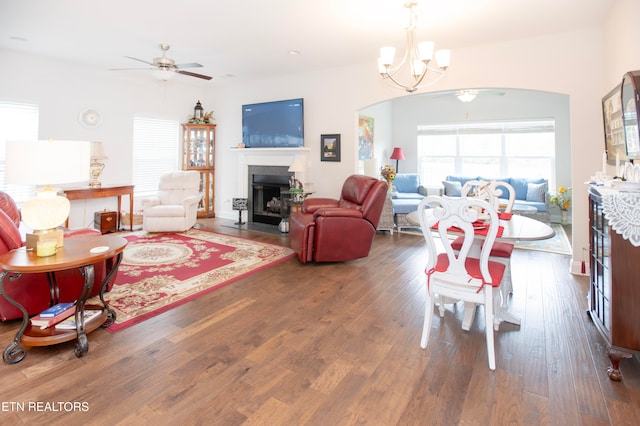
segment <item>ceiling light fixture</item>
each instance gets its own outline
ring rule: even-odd
[[[171,71],[171,70],[159,68],[152,71],[153,76],[158,80],[163,81],[167,81],[171,79],[175,74],[175,72]]]
[[[411,93],[419,89],[435,83],[444,76],[449,65],[450,59],[450,50],[440,50],[435,52],[437,68],[433,67],[429,65],[434,55],[434,41],[421,42],[416,44],[415,35],[417,16],[416,7],[418,2],[405,2],[403,6],[409,10],[409,25],[405,28],[407,47],[403,58],[397,66],[393,66],[393,61],[395,53],[395,47],[384,47],[380,49],[380,56],[378,60],[378,69],[383,79],[388,79],[397,86]],[[412,82],[405,84],[401,83],[396,77],[399,71],[405,68],[405,64],[407,65]],[[429,81],[425,81],[427,75],[436,77]]]
[[[456,93],[457,98],[461,101],[465,103],[468,103],[474,100],[478,93],[478,91],[476,90],[461,90]]]

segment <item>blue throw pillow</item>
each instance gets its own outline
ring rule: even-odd
[[[462,196],[461,195],[462,186],[460,182],[456,181],[455,182],[449,181],[442,181],[442,182],[444,186],[444,195],[458,197]]]
[[[417,193],[419,185],[419,178],[417,174],[396,174],[396,178],[394,181],[394,185],[397,189],[398,192],[413,193]]]
[[[528,185],[527,192],[526,201],[541,202],[545,202],[545,194],[547,191],[547,183],[541,183],[538,184],[534,183],[529,183]]]

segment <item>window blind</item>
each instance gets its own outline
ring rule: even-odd
[[[39,108],[38,104],[0,100],[0,190],[8,193],[19,205],[35,196],[35,186],[19,185],[6,184],[6,160],[5,156],[6,146],[6,141],[11,140],[38,140],[39,112]]]
[[[157,195],[159,178],[162,174],[179,169],[179,121],[173,120],[161,119],[136,115],[134,119],[133,152],[133,181],[136,197],[145,197]]]

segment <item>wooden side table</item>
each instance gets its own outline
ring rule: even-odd
[[[390,235],[393,235],[395,225],[394,220],[393,205],[389,194],[387,194],[384,204],[380,219],[376,230],[381,231],[388,230],[390,233]]]
[[[105,185],[95,188],[90,187],[76,188],[68,188],[62,189],[69,200],[90,199],[110,197],[117,197],[117,224],[116,229],[119,230],[120,226],[121,201],[122,195],[129,195],[129,211],[131,220],[130,223],[130,231],[133,231],[134,196],[134,185]],[[64,226],[68,228],[68,218]]]
[[[4,361],[12,364],[21,361],[25,355],[25,350],[18,345],[35,346],[45,346],[77,339],[74,352],[79,358],[88,351],[88,342],[86,334],[101,326],[109,326],[115,319],[116,313],[105,302],[103,294],[107,284],[116,272],[121,260],[127,240],[121,237],[104,235],[100,236],[81,236],[65,239],[64,247],[60,247],[55,255],[47,257],[37,257],[35,252],[22,247],[0,255],[0,294],[23,313],[22,325],[16,334],[12,343],[7,346],[3,353]],[[78,268],[84,277],[84,285],[78,298],[75,318],[77,326],[76,330],[58,330],[54,326],[43,330],[38,327],[31,327],[26,309],[17,301],[8,296],[4,290],[4,282],[9,274],[38,273],[51,273],[74,268]],[[102,305],[85,306],[86,301],[94,285],[94,264],[110,258],[116,258],[113,267],[102,282],[99,295]],[[102,310],[102,316],[93,320],[85,327],[83,315],[84,310]]]

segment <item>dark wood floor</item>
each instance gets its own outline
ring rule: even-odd
[[[152,319],[115,334],[100,329],[89,335],[89,352],[80,360],[73,355],[73,343],[29,349],[26,358],[17,365],[0,365],[0,424],[93,424],[340,425],[363,424],[386,425],[470,424],[635,425],[640,417],[640,364],[637,358],[622,361],[623,382],[618,383],[608,380],[606,346],[585,313],[587,278],[569,275],[569,256],[518,250],[513,255],[514,298],[511,309],[523,318],[521,327],[503,323],[496,335],[497,370],[488,370],[482,310],[468,333],[460,330],[461,307],[449,307],[443,320],[434,312],[433,330],[426,351],[419,347],[424,311],[424,244],[421,236],[378,234],[369,258],[342,264],[301,264],[295,258],[255,274]],[[214,218],[206,224],[210,230],[287,245],[287,237],[233,229]],[[0,324],[0,346],[8,345],[18,326],[17,322]],[[80,412],[64,412],[73,406],[57,402],[80,403]]]

